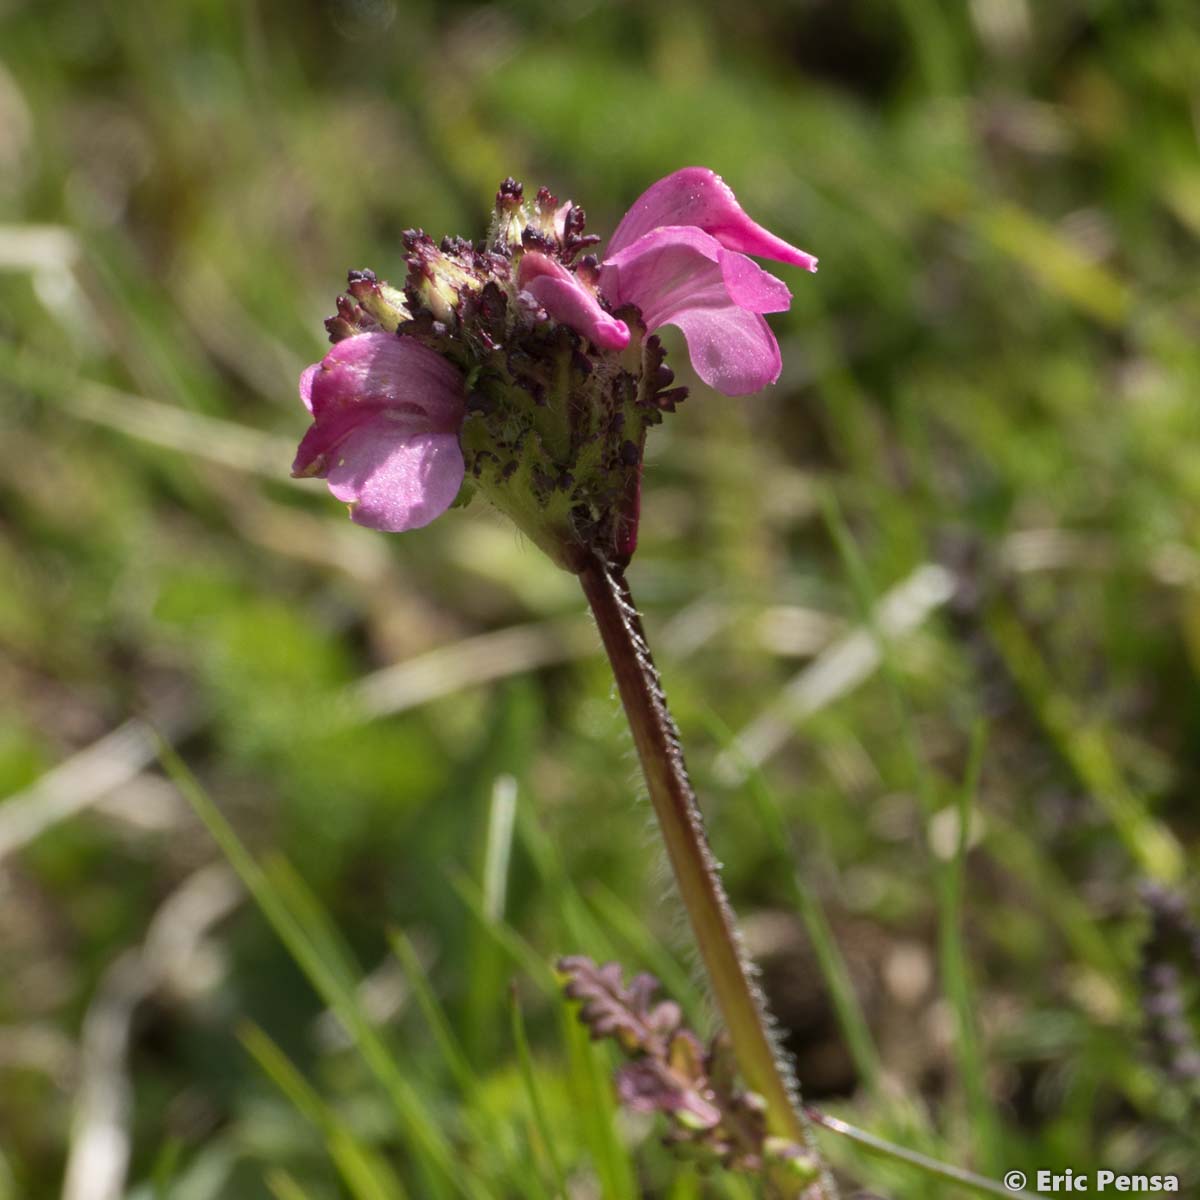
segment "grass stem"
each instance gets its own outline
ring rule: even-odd
[[[805,1107],[805,1114],[812,1123],[846,1138],[873,1154],[902,1162],[938,1179],[965,1187],[981,1194],[1003,1197],[1007,1200],[1037,1200],[1037,1194],[1021,1189],[1013,1189],[999,1182],[949,1164],[944,1163],[886,1140],[812,1107]]]

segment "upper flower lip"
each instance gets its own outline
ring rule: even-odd
[[[790,264],[815,273],[818,258],[783,240],[752,220],[741,207],[733,192],[720,176],[705,167],[685,167],[656,182],[635,201],[619,224],[609,243],[608,254],[610,258],[652,230],[666,226],[694,226],[714,237],[729,249]]]
[[[379,332],[356,335],[335,344],[322,360],[306,369],[300,377],[300,396],[317,421],[351,405],[357,408],[408,408],[432,429],[456,428],[462,417],[465,402],[460,372],[440,355],[412,339]]]

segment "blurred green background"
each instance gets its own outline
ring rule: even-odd
[[[1173,1172],[1200,1186],[1196,1093],[1173,1076],[1146,1033],[1140,879],[1185,882],[1196,865],[1200,716],[1200,154],[1200,15],[1188,0],[896,0],[704,3],[103,2],[0,0],[0,794],[0,1118],[0,1198],[19,1200],[396,1197],[748,1197],[750,1188],[676,1163],[652,1122],[612,1112],[607,1048],[589,1049],[546,971],[557,954],[579,952],[656,972],[701,1026],[709,1020],[621,720],[577,588],[480,505],[398,538],[355,529],[321,485],[286,478],[305,420],[294,390],[349,266],[400,281],[403,228],[481,237],[496,183],[508,173],[582,203],[602,235],[649,182],[687,163],[716,168],[758,220],[822,258],[815,278],[783,268],[795,306],[772,320],[785,354],[779,385],[745,401],[694,393],[652,438],[641,549],[631,572],[746,934],[809,1099],[903,1145],[996,1176],[1011,1168]],[[266,872],[253,879],[289,953],[159,761],[152,725],[173,745]],[[821,1134],[848,1185],[898,1200],[963,1194]],[[863,628],[888,631],[881,662]]]

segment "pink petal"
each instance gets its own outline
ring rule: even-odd
[[[332,495],[351,506],[351,520],[361,525],[388,532],[400,532],[424,526],[448,510],[462,485],[465,472],[463,457],[456,432],[411,432],[391,422],[386,411],[352,432],[339,447],[337,461],[329,468],[327,478]]]
[[[742,209],[732,191],[722,179],[707,168],[690,167],[679,170],[653,184],[629,209],[610,241],[609,256],[617,254],[651,231],[666,226],[692,225],[713,236],[729,249],[792,264],[814,272],[818,266],[816,258],[779,238],[752,220]]]
[[[400,531],[424,525],[449,508],[461,485],[465,471],[458,436],[465,410],[464,381],[459,371],[433,351],[410,338],[381,333],[356,335],[337,343],[321,362],[307,369],[300,379],[301,398],[310,406],[314,420],[299,446],[292,474],[299,476],[325,475],[333,495],[351,505],[351,517],[360,524],[387,531]]]
[[[671,227],[654,230],[606,261],[601,268],[601,291],[611,304],[637,304],[650,332],[666,324],[675,324],[684,332],[693,366],[704,382],[728,395],[743,395],[757,390],[777,379],[782,365],[778,345],[760,312],[786,309],[789,294],[782,284],[741,255],[724,249],[716,240],[693,227]]]
[[[760,315],[732,306],[725,310],[696,308],[681,311],[671,319],[684,333],[693,367],[705,383],[728,396],[747,395],[776,382],[780,374],[782,362],[778,343],[765,319]]]
[[[311,410],[319,422],[332,410],[351,405],[403,408],[424,421],[428,429],[449,430],[459,428],[464,412],[464,388],[461,373],[437,353],[411,338],[381,332],[356,335],[338,342],[315,369],[310,367],[301,378],[301,394],[304,399],[306,378]]]
[[[586,337],[602,350],[622,350],[629,344],[630,334],[626,324],[605,312],[591,291],[559,262],[537,251],[528,251],[522,256],[518,272],[518,286],[532,295],[551,317]]]
[[[325,475],[331,458],[338,450],[343,440],[358,427],[377,419],[380,410],[365,406],[352,406],[324,415],[320,421],[314,421],[306,432],[299,445],[292,467],[292,477],[301,478]]]
[[[310,413],[312,412],[312,389],[314,380],[321,367],[321,363],[314,363],[305,369],[302,373],[299,380],[299,393],[302,401]]]
[[[764,270],[742,253],[722,249],[719,259],[724,283],[731,300],[740,307],[757,313],[784,312],[790,308],[792,295],[785,283]],[[656,231],[655,237],[664,231]]]
[[[602,265],[600,291],[611,304],[636,303],[647,320],[654,320],[658,310],[688,302],[722,304],[731,302],[753,312],[787,311],[792,297],[788,287],[744,255],[725,249],[716,239],[693,226],[670,226],[653,230],[622,251],[610,256]],[[704,271],[705,284],[712,289],[711,297],[695,291],[699,284],[696,271]],[[706,271],[702,259],[720,268],[716,274]]]

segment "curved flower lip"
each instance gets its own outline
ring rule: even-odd
[[[694,369],[706,383],[727,395],[746,395],[778,380],[782,364],[777,342],[761,313],[787,310],[791,297],[788,287],[740,253],[727,249],[715,238],[693,226],[669,226],[654,229],[604,261],[601,267],[601,291],[611,304],[637,304],[649,331],[674,323],[684,332]]]
[[[299,395],[315,419],[299,446],[292,475],[325,477],[334,496],[350,505],[352,520],[372,528],[397,532],[426,525],[449,507],[462,485],[465,469],[458,436],[465,412],[464,381],[458,370],[436,353],[412,339],[384,333],[363,333],[338,342],[321,362],[306,369],[300,377]]]
[[[745,212],[724,180],[708,168],[687,166],[651,185],[628,210],[609,243],[609,257],[614,256],[652,230],[666,226],[694,226],[714,237],[729,249],[794,265],[813,272],[817,269],[817,258],[783,240],[752,220]]]
[[[355,523],[386,532],[401,532],[425,526],[448,510],[458,494],[465,475],[465,466],[457,432],[402,433],[389,435],[389,431],[364,424],[342,443],[337,464],[329,469],[326,482],[335,498],[349,504],[351,518]]]
[[[657,227],[625,248],[606,257],[601,267],[601,291],[612,304],[637,303],[650,328],[665,322],[655,316],[659,306],[691,302],[704,304],[706,297],[686,294],[695,284],[692,273],[703,266],[697,260],[706,259],[719,267],[724,293],[719,297],[707,297],[719,303],[730,303],[758,313],[788,311],[792,297],[786,285],[740,253],[729,251],[715,238],[692,225]]]
[[[518,270],[518,285],[539,303],[551,317],[587,337],[599,348],[607,350],[623,350],[630,342],[630,332],[626,323],[611,316],[603,310],[593,293],[559,262],[538,251],[528,251],[523,254]]]

